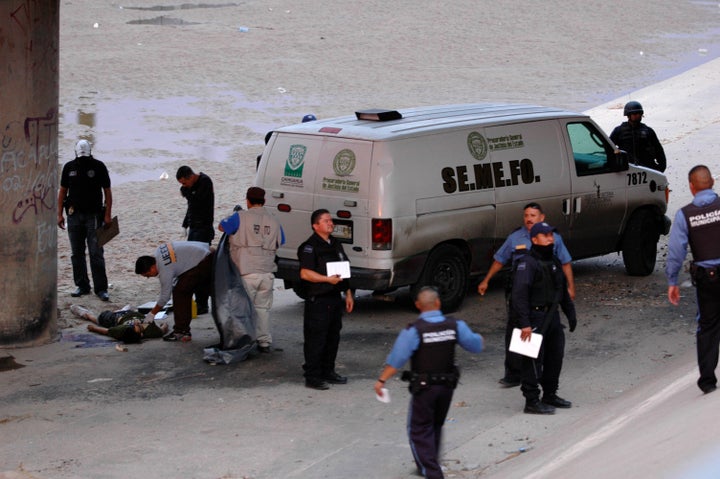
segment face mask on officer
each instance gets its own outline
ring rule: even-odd
[[[536,252],[542,259],[551,259],[553,254],[554,246],[554,237],[552,231],[547,233],[539,233],[531,238],[532,244],[532,250]]]

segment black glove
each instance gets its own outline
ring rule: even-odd
[[[571,317],[573,318],[568,318],[569,330],[570,332],[574,332],[574,329],[575,331],[577,325],[577,321],[576,317]]]

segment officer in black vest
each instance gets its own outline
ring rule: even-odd
[[[343,309],[350,314],[354,306],[354,298],[347,279],[342,278],[338,275],[328,275],[327,265],[331,262],[349,261],[341,243],[331,235],[335,226],[327,209],[318,209],[311,214],[311,224],[314,234],[298,247],[298,254],[302,286],[307,294],[304,311],[304,354],[305,362],[303,366],[306,387],[319,390],[328,390],[330,384],[347,384],[347,377],[339,375],[335,370],[335,363],[339,345]],[[344,301],[340,294],[345,293]]]
[[[709,169],[702,164],[691,168],[689,175],[690,190],[693,195],[693,201],[677,212],[673,224],[668,245],[669,250],[666,266],[666,274],[668,281],[668,299],[674,306],[679,304],[680,294],[678,284],[678,275],[683,265],[689,243],[693,258],[690,270],[693,283],[696,287],[698,312],[698,325],[696,333],[698,363],[700,376],[697,382],[700,389],[706,394],[715,390],[717,386],[715,371],[718,361],[720,338],[720,200],[713,190],[714,181]]]
[[[471,352],[478,353],[483,349],[483,338],[478,334],[473,332],[464,321],[444,316],[440,310],[441,303],[437,289],[428,285],[419,291],[415,304],[421,314],[418,319],[400,333],[386,361],[386,365],[374,386],[377,395],[383,397],[385,383],[410,359],[412,369],[403,373],[403,379],[410,382],[409,390],[412,394],[408,424],[410,445],[419,473],[426,478],[444,478],[438,457],[441,443],[441,432],[459,377],[459,372],[455,365],[455,344]]]
[[[530,232],[532,244],[530,252],[518,259],[514,266],[511,306],[512,319],[521,331],[521,339],[525,341],[529,340],[533,332],[541,334],[543,339],[538,358],[534,359],[526,356],[522,356],[522,377],[521,388],[526,401],[524,412],[531,414],[553,414],[556,408],[571,408],[571,402],[561,398],[557,394],[564,353],[565,337],[558,310],[559,305],[567,317],[571,333],[575,328],[577,323],[574,304],[570,298],[561,264],[553,252],[554,242],[554,228],[544,222],[534,224]],[[541,401],[540,397],[540,385],[544,393]]]

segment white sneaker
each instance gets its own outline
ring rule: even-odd
[[[75,315],[81,318],[86,319],[88,318],[86,316],[91,314],[90,310],[82,306],[74,304],[70,306],[70,311]]]

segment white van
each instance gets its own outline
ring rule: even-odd
[[[299,286],[298,246],[311,234],[310,215],[317,208],[329,209],[335,221],[334,236],[343,241],[351,263],[352,287],[383,292],[408,285],[415,289],[431,284],[440,288],[444,311],[458,309],[474,278],[488,270],[494,252],[511,232],[522,224],[522,207],[533,200],[542,204],[548,222],[559,229],[574,260],[621,250],[628,275],[648,275],[654,270],[658,237],[669,232],[670,220],[665,216],[669,191],[666,176],[656,171],[627,163],[627,158],[588,116],[555,108],[509,104],[468,104],[396,110],[365,110],[351,116],[308,122],[279,129],[272,134],[259,163],[255,184],[267,190],[266,205],[283,225],[288,242],[278,251],[278,277],[302,296]]]

